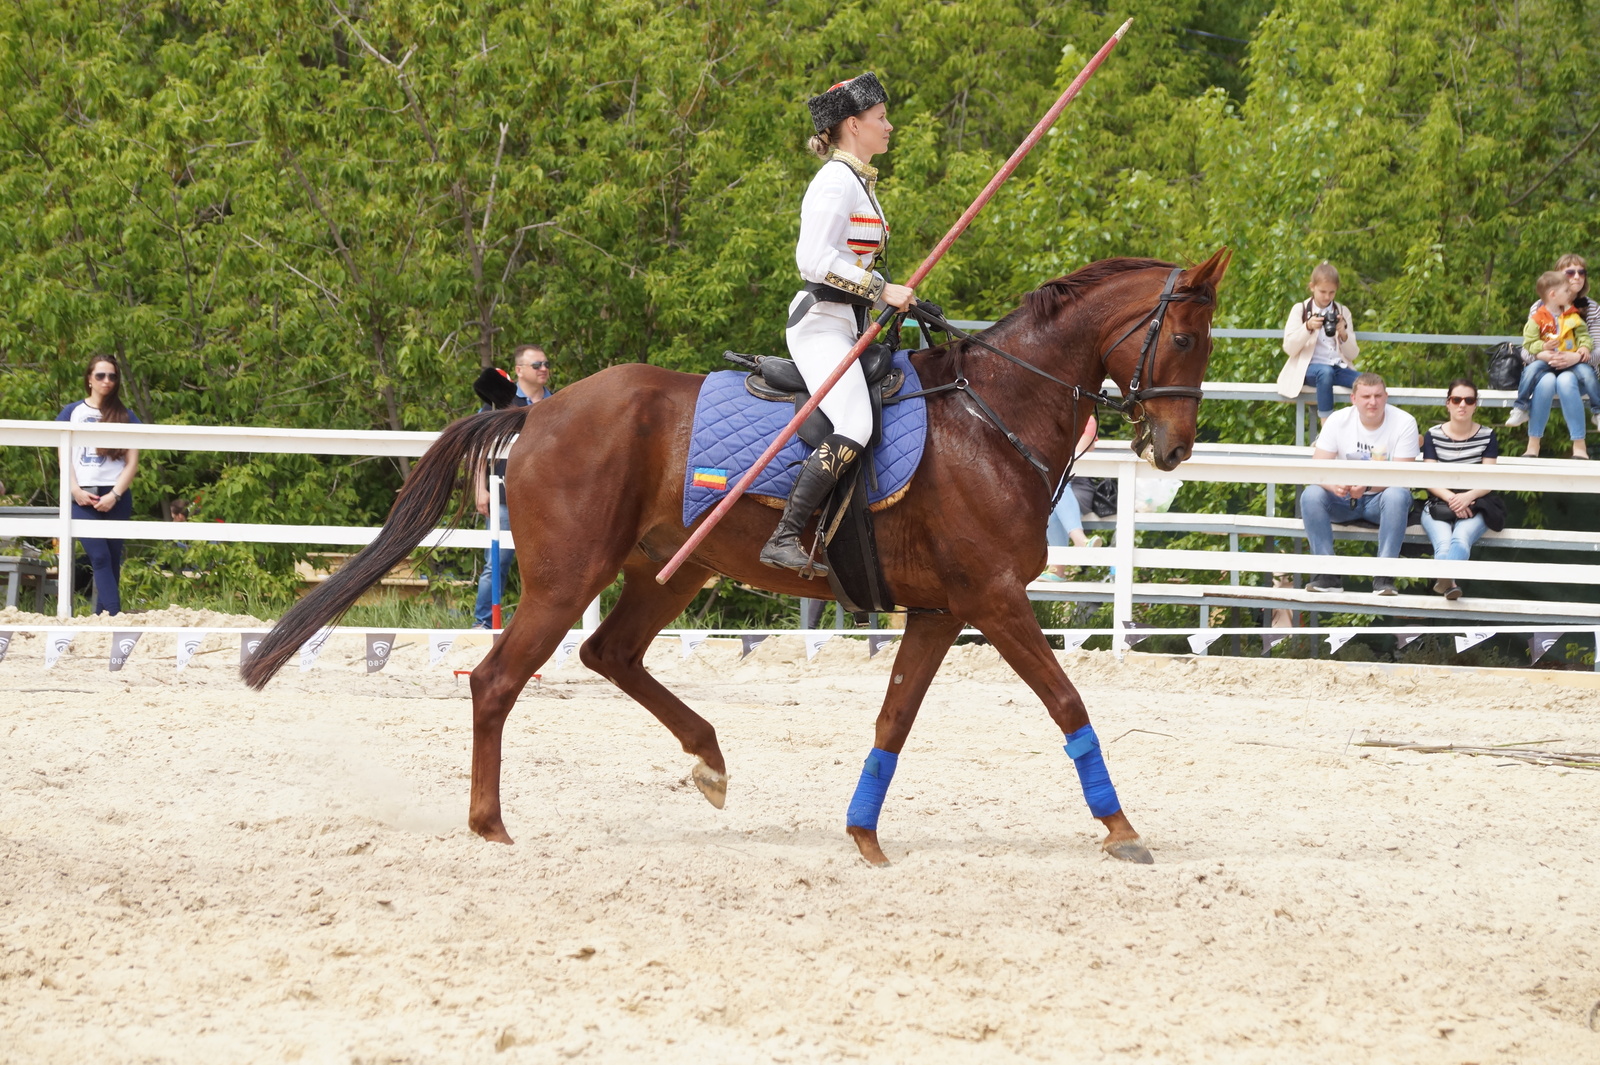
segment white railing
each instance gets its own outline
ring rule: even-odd
[[[1118,651],[1127,647],[1126,630],[1132,622],[1135,580],[1138,569],[1268,572],[1297,572],[1600,584],[1600,565],[1593,565],[1329,556],[1226,550],[1198,550],[1137,547],[1135,540],[1138,481],[1141,477],[1179,477],[1187,481],[1257,484],[1357,483],[1418,488],[1446,481],[1452,486],[1519,491],[1600,493],[1600,465],[1553,459],[1504,459],[1498,466],[1442,467],[1433,464],[1381,462],[1316,462],[1299,449],[1283,446],[1198,445],[1194,456],[1173,474],[1160,473],[1132,454],[1125,443],[1103,441],[1079,461],[1076,474],[1118,479],[1119,495],[1115,545],[1096,549],[1052,549],[1052,560],[1115,567],[1112,636]],[[321,525],[135,522],[72,519],[65,462],[76,444],[170,450],[420,456],[438,434],[416,433],[141,425],[78,425],[66,429],[66,423],[0,420],[0,445],[60,448],[62,505],[54,518],[0,517],[0,535],[56,538],[63,544],[62,558],[71,558],[71,540],[90,536],[159,541],[207,540],[303,544],[366,544],[378,529]],[[441,547],[486,548],[491,534],[481,530],[440,530],[425,541]],[[59,566],[58,617],[70,617],[71,565]]]

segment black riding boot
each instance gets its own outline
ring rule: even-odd
[[[820,560],[813,564],[799,542],[799,536],[806,523],[860,455],[859,444],[835,433],[827,437],[803,465],[776,529],[760,554],[760,561],[769,566],[800,571],[810,564],[817,576],[827,576],[828,570]]]

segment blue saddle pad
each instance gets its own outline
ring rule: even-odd
[[[684,482],[683,522],[686,527],[712,507],[746,472],[795,414],[793,405],[759,400],[747,393],[743,371],[717,371],[708,375],[698,396]],[[874,451],[877,487],[868,491],[869,505],[889,497],[908,485],[922,458],[928,425],[924,398],[916,398],[885,407],[882,439]],[[801,463],[813,450],[796,436],[791,439],[751,485],[750,493],[786,498],[794,485]],[[922,386],[905,350],[894,353],[894,363],[906,374],[902,392],[918,392]]]

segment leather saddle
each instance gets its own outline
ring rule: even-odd
[[[725,360],[749,371],[745,383],[746,391],[755,398],[766,401],[791,403],[797,411],[810,399],[810,393],[796,364],[791,359],[763,356],[754,356],[725,350]],[[893,364],[893,350],[886,344],[872,344],[859,359],[868,386],[873,409],[873,433],[867,447],[875,446],[881,437],[883,401],[899,393],[905,382],[905,373]],[[819,407],[805,420],[797,434],[808,446],[817,447],[834,430],[831,421]]]

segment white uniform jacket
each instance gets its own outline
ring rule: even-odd
[[[871,267],[886,245],[888,227],[875,195],[877,169],[836,148],[809,185],[801,206],[801,228],[796,250],[796,263],[801,277],[808,282],[824,284],[869,299],[880,306],[880,296],[886,280]],[[845,304],[824,305],[848,311]]]

